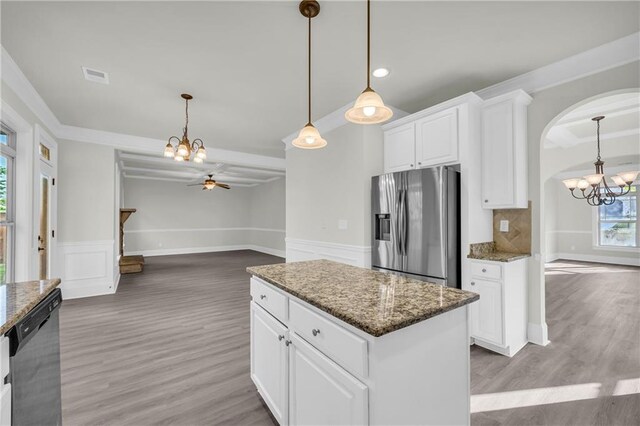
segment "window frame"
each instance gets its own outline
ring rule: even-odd
[[[600,210],[601,206],[593,209],[593,245],[594,249],[615,251],[636,252],[640,252],[640,217],[638,214],[640,211],[640,185],[638,184],[637,184],[631,186],[635,187],[636,207],[636,217],[635,221],[631,220],[606,220],[602,221],[600,218]],[[601,236],[601,223],[611,223],[613,222],[623,222],[636,223],[635,247],[608,245],[603,245],[600,240]]]
[[[14,281],[15,267],[15,245],[16,223],[15,213],[16,209],[15,202],[15,182],[16,145],[17,133],[3,123],[0,123],[0,130],[7,135],[7,144],[0,144],[0,152],[7,160],[6,208],[5,221],[0,221],[0,225],[6,226],[7,250],[5,261],[5,276],[4,282],[8,283]]]

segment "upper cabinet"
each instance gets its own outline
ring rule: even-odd
[[[415,127],[413,122],[400,126],[384,132],[384,167],[385,173],[407,170],[415,168]]]
[[[482,108],[482,207],[489,209],[512,208],[527,208],[528,202],[527,179],[527,106],[531,101],[531,97],[522,90],[519,90],[485,101]]]
[[[415,144],[416,158],[418,167],[429,167],[441,164],[446,164],[458,162],[458,108],[454,107],[432,115],[423,118],[416,121],[415,125],[416,131],[416,146]]]
[[[471,103],[476,104],[480,99],[474,94],[470,93],[437,105],[387,124],[383,126],[384,134],[384,169],[385,173],[450,164],[456,164],[460,162],[459,152],[461,135],[468,135],[471,124],[468,114],[460,113]]]

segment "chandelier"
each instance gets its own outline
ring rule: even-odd
[[[632,184],[638,175],[638,171],[618,173],[616,176],[611,176],[611,179],[618,189],[611,189],[606,182],[604,171],[604,161],[601,160],[600,151],[600,121],[604,119],[604,116],[598,116],[591,119],[597,123],[597,158],[594,164],[596,173],[591,175],[584,176],[582,179],[578,178],[563,180],[564,185],[569,189],[573,197],[577,199],[585,199],[590,206],[611,205],[616,201],[616,198],[629,193]],[[574,192],[576,188],[582,192],[577,195]]]
[[[189,161],[193,153],[193,161],[196,163],[202,163],[206,158],[206,152],[203,141],[200,139],[196,139],[190,143],[188,136],[188,101],[194,98],[188,94],[182,94],[181,96],[185,101],[185,125],[183,129],[183,135],[181,139],[176,136],[171,136],[164,150],[164,157],[173,158],[177,161]],[[178,143],[175,148],[170,142],[175,139]]]

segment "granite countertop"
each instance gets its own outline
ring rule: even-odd
[[[471,259],[485,260],[489,261],[506,262],[511,262],[517,260],[526,258],[531,256],[530,254],[512,253],[500,252],[496,251],[483,254],[469,254],[467,257]]]
[[[392,274],[375,271],[326,260],[307,261],[252,267],[247,268],[248,272],[268,282],[290,294],[371,335],[377,337],[411,325],[473,302],[480,298],[477,294]]]
[[[60,279],[53,279],[49,280],[33,281],[15,283],[0,284],[0,322],[2,325],[0,328],[0,335],[4,335],[8,331],[34,307],[56,288],[61,283]]]
[[[471,259],[502,262],[509,262],[530,257],[530,253],[512,253],[496,250],[496,242],[487,242],[485,243],[478,243],[470,244],[470,252],[467,257]]]

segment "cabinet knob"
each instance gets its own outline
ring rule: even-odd
[[[291,340],[286,340],[285,343],[286,346],[288,346],[292,343]]]
[[[283,340],[285,336],[283,335],[279,335],[278,338],[279,341],[282,341]]]
[[[475,282],[472,281],[470,284],[473,286],[475,285]]]
[[[261,300],[266,298],[268,296],[264,295],[260,295],[260,298]]]
[[[488,199],[485,199],[484,202],[487,203],[488,201]]]
[[[483,268],[482,271],[484,273],[486,273],[486,268]]]
[[[410,167],[413,168],[414,166],[414,164],[410,164]]]
[[[422,165],[422,163],[420,162],[418,162],[418,165]]]
[[[317,336],[320,332],[320,330],[318,329],[313,329],[312,332],[313,336]]]

